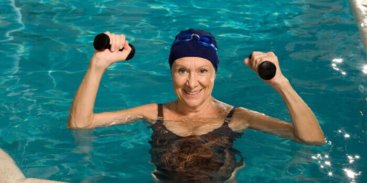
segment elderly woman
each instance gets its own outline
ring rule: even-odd
[[[112,64],[126,59],[131,49],[124,35],[118,35],[106,32],[110,39],[111,48],[103,51],[95,51],[85,76],[77,92],[71,108],[68,124],[68,128],[79,129],[85,129],[130,123],[137,120],[144,120],[150,123],[153,130],[151,141],[151,160],[156,166],[153,176],[161,181],[176,182],[221,182],[233,180],[235,170],[243,164],[241,155],[232,146],[235,139],[239,137],[246,129],[250,128],[273,134],[307,144],[320,145],[325,143],[323,133],[313,112],[295,91],[285,76],[281,72],[277,58],[274,53],[253,52],[251,58],[245,58],[244,63],[252,69],[256,71],[257,66],[264,61],[271,61],[277,68],[275,76],[270,80],[264,81],[279,93],[286,104],[292,120],[290,123],[241,107],[235,107],[217,100],[212,95],[218,64],[217,47],[215,38],[208,32],[201,30],[190,29],[179,32],[172,45],[169,60],[174,89],[177,96],[176,100],[162,104],[149,104],[113,112],[94,113],[93,109],[97,92],[103,73]]]

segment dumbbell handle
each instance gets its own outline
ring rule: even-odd
[[[103,33],[99,33],[94,39],[93,45],[96,50],[101,51],[105,50],[106,49],[111,49],[110,40],[109,36]],[[135,54],[135,47],[133,45],[129,43],[129,46],[132,48],[126,60],[129,60],[133,58]],[[124,50],[122,49],[118,50],[120,51]]]

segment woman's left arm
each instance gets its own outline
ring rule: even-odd
[[[264,61],[269,61],[275,64],[277,69],[275,76],[269,80],[263,80],[271,86],[280,94],[286,105],[288,109],[292,121],[292,125],[283,123],[283,121],[278,120],[274,118],[263,116],[259,118],[264,118],[268,122],[255,124],[253,123],[249,123],[249,127],[254,126],[260,129],[266,129],[272,126],[275,127],[282,128],[289,132],[294,139],[306,144],[321,145],[325,143],[325,138],[322,130],[314,114],[307,104],[303,100],[293,88],[288,80],[282,73],[280,69],[278,60],[273,52],[264,53],[260,52],[253,52],[251,59],[247,57],[244,61],[247,65],[256,71],[257,66]]]

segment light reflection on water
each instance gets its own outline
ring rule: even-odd
[[[341,65],[343,63],[343,59],[341,58],[334,58],[332,61],[332,68],[336,71],[340,72],[342,75],[346,75],[347,74],[346,71],[342,70],[339,65]]]
[[[339,146],[338,148],[339,150],[345,152],[344,156],[334,157],[333,154],[329,154],[328,152],[324,153],[318,153],[311,156],[311,157],[319,166],[320,170],[324,172],[330,177],[334,177],[338,179],[343,179],[343,178],[340,174],[341,171],[348,179],[350,183],[354,183],[358,182],[358,179],[362,172],[361,170],[358,170],[358,164],[362,163],[358,161],[361,159],[359,158],[361,158],[359,154],[354,154],[344,147],[342,150]],[[347,141],[351,138],[350,134],[343,129],[339,129],[338,131],[337,129],[337,135]],[[327,144],[332,148],[330,149],[334,148],[333,145],[332,141],[328,140],[327,139]]]

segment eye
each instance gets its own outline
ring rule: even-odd
[[[187,69],[183,68],[180,68],[176,71],[180,74],[184,74],[188,72]]]
[[[203,68],[199,70],[200,74],[206,74],[208,71],[208,69]]]

